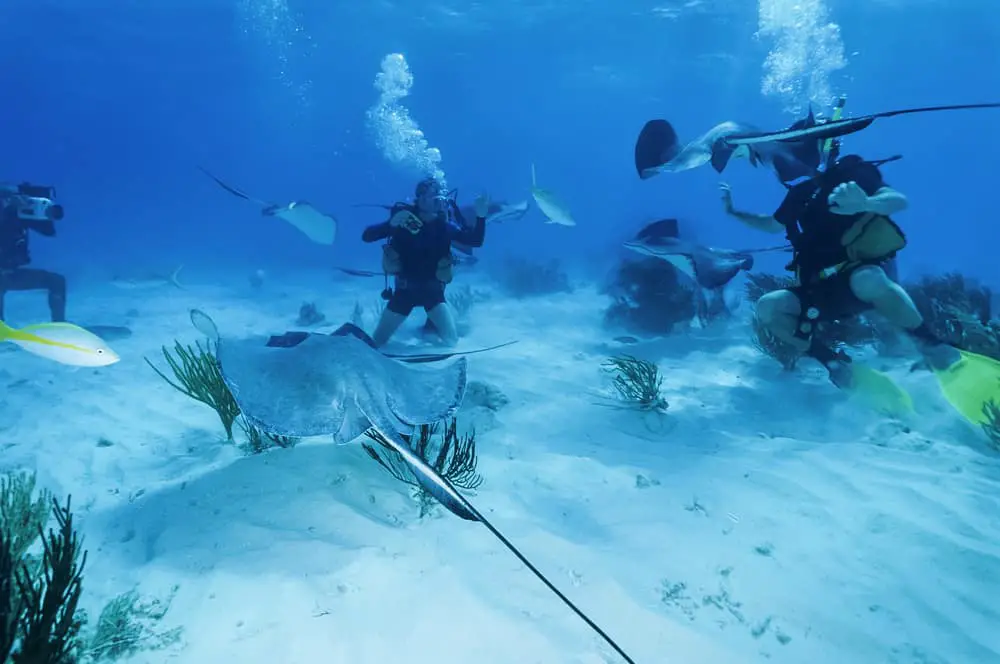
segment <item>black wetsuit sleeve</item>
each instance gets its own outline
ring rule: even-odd
[[[480,247],[484,244],[486,221],[485,217],[476,217],[475,224],[470,228],[466,226],[465,219],[460,210],[456,207],[454,212],[461,227],[461,230],[450,226],[452,241],[474,248]]]
[[[392,229],[389,222],[386,221],[381,223],[369,226],[362,232],[362,241],[368,243],[379,241],[389,237]]]
[[[773,214],[775,220],[787,228],[796,224],[805,204],[806,197],[803,191],[798,187],[794,187],[789,189],[781,203]]]
[[[866,162],[860,164],[851,171],[851,178],[864,192],[870,196],[874,195],[880,189],[886,186],[881,173],[875,165]]]
[[[43,220],[39,221],[29,220],[23,220],[24,227],[41,235],[50,237],[55,236],[55,226],[52,220]]]
[[[367,227],[362,234],[362,241],[367,243],[379,241],[391,237],[393,229],[390,223],[393,216],[399,211],[409,209],[409,206],[402,203],[397,203],[390,209],[388,219],[384,222]]]

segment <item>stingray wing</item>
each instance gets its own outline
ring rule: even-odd
[[[336,239],[337,223],[335,218],[320,212],[308,202],[293,202],[284,208],[276,211],[276,215],[296,228],[304,234],[312,241],[319,244],[332,245]]]
[[[333,434],[342,428],[351,401],[343,365],[329,341],[342,342],[345,338],[312,335],[296,346],[289,348],[268,347],[263,339],[222,340],[219,344],[218,359],[223,378],[244,415],[263,430],[277,435],[303,437]]]
[[[393,378],[391,388],[384,391],[386,404],[393,415],[403,422],[411,425],[432,424],[453,416],[460,406],[464,397],[467,381],[467,358],[460,357],[447,366],[441,367],[427,368],[396,363],[390,374]]]
[[[708,289],[716,289],[725,286],[741,271],[753,266],[752,258],[747,256],[717,254],[707,249],[702,251],[695,252],[690,258],[695,272],[695,279],[701,287]]]
[[[661,119],[655,119],[649,121],[644,125],[637,138],[634,149],[634,164],[640,179],[648,179],[658,174],[663,166],[671,162],[682,149],[677,135],[673,127],[668,121]]]

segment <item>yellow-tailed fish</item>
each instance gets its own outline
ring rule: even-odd
[[[8,341],[35,355],[66,365],[84,367],[98,367],[111,365],[119,361],[120,357],[101,338],[81,327],[66,322],[57,322],[34,324],[16,330],[0,320],[0,341]]]
[[[575,226],[576,224],[567,208],[552,192],[537,186],[535,168],[534,164],[531,165],[532,183],[531,192],[534,199],[539,208],[548,219],[547,223],[551,223],[568,226]]]

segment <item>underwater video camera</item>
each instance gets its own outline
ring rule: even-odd
[[[58,221],[64,217],[64,210],[62,206],[54,202],[55,196],[55,188],[51,186],[37,185],[25,182],[14,187],[9,185],[2,187],[10,193],[19,219],[34,221],[43,221],[47,220]]]

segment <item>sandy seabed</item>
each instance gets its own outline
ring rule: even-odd
[[[744,318],[654,341],[623,344],[601,326],[606,300],[592,288],[524,300],[506,299],[479,282],[460,350],[519,340],[517,345],[469,357],[469,379],[494,387],[508,398],[501,408],[464,404],[458,420],[464,429],[475,428],[482,485],[469,497],[481,512],[639,664],[730,664],[765,662],[796,664],[973,664],[1000,661],[1000,459],[986,448],[983,436],[949,409],[928,373],[910,372],[906,359],[880,361],[914,396],[918,412],[906,422],[886,419],[839,393],[810,365],[788,374],[751,347]],[[370,332],[380,282],[337,280],[325,273],[270,278],[259,292],[207,282],[142,291],[95,284],[74,289],[70,314],[80,324],[128,325],[133,336],[109,342],[123,361],[99,370],[63,367],[8,345],[0,355],[0,432],[5,470],[37,470],[39,484],[72,501],[88,555],[83,604],[94,615],[109,598],[134,587],[149,597],[174,597],[158,629],[183,628],[178,643],[132,657],[135,662],[534,664],[602,664],[622,661],[485,529],[436,508],[423,519],[408,487],[385,473],[358,445],[337,446],[318,438],[249,457],[228,441],[214,411],[169,388],[142,359],[163,365],[160,346],[200,339],[188,320],[191,307],[210,313],[225,336],[277,333],[292,329],[300,303],[313,300],[328,319],[314,331],[332,331],[362,303]],[[624,352],[657,362],[664,377],[667,416],[652,417],[607,406],[611,381],[601,362]],[[16,326],[44,318],[44,295],[11,294],[7,305]],[[424,317],[419,312],[402,329],[392,351],[427,347],[415,332]]]

